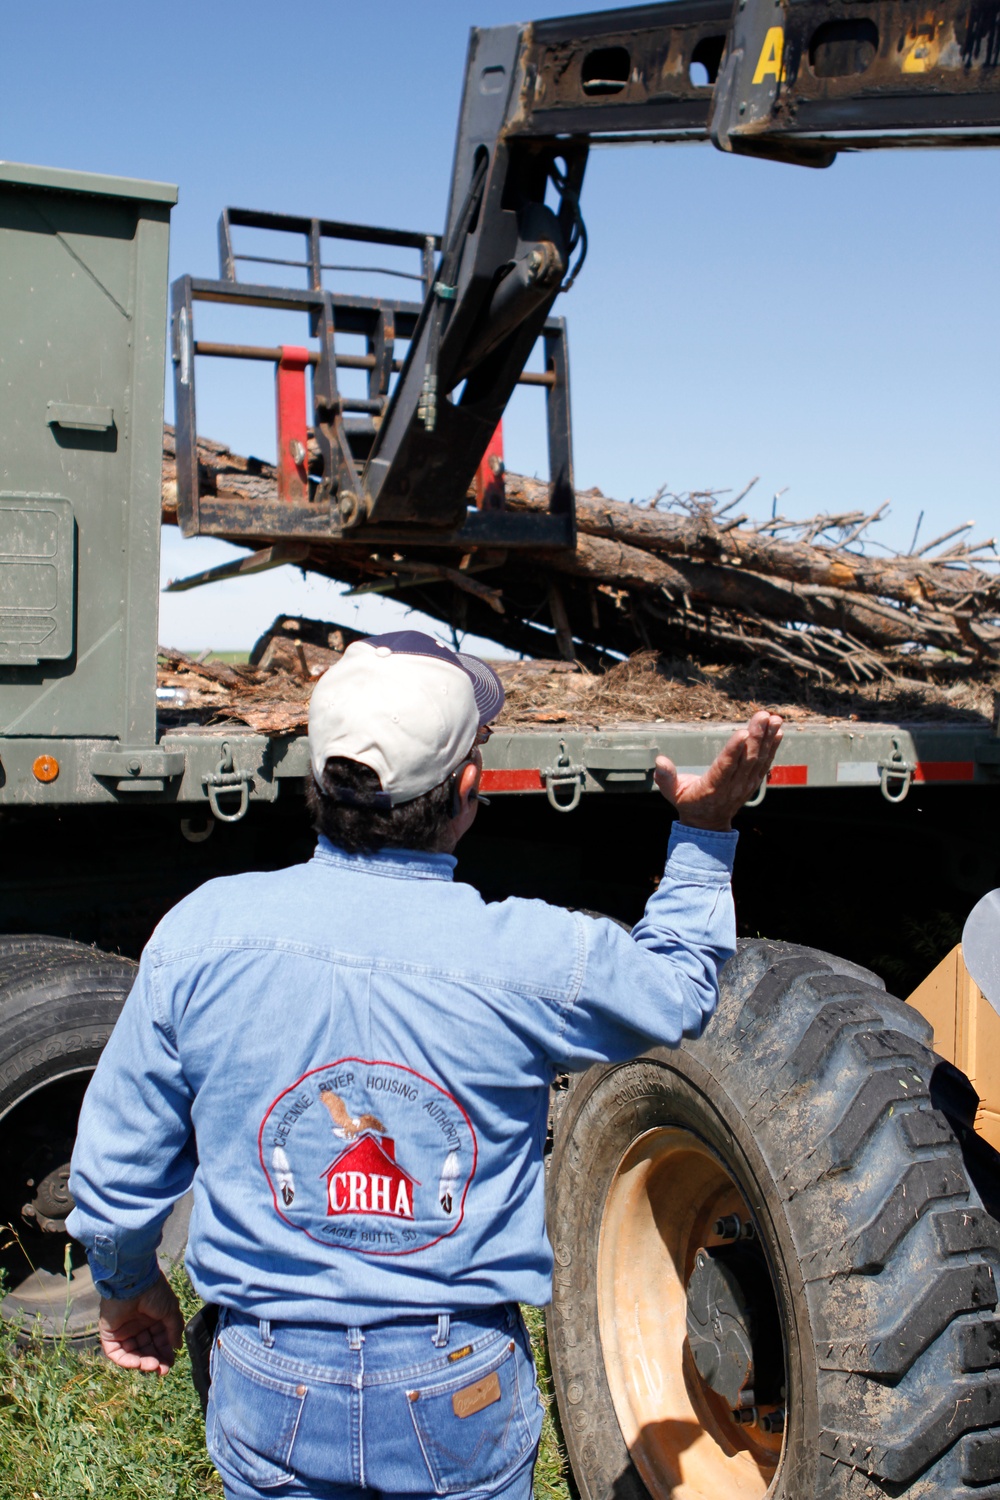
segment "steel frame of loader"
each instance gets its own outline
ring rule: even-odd
[[[1000,0],[940,0],[932,15],[916,15],[905,0],[736,0],[680,1],[471,31],[445,234],[437,236],[231,209],[220,220],[221,281],[182,278],[174,287],[174,356],[178,405],[178,512],[185,532],[339,541],[362,540],[453,546],[573,546],[573,494],[567,393],[549,315],[556,297],[573,283],[588,248],[579,202],[591,143],[710,140],[723,150],[812,166],[829,166],[839,149],[1000,144]],[[241,511],[199,500],[194,423],[194,354],[223,351],[194,345],[192,303],[198,298],[304,308],[320,350],[315,357],[297,349],[279,363],[314,363],[312,418],[321,461],[315,485],[300,463],[278,501]],[[466,518],[468,489],[539,335],[546,339],[551,473],[550,514]],[[337,297],[322,288],[324,238],[409,247],[421,254],[422,306]],[[338,392],[334,334],[338,329],[367,335],[368,397],[346,402]],[[299,232],[307,239],[304,260],[236,254],[232,226]],[[267,262],[307,271],[309,286],[301,291],[237,284],[236,261]],[[393,337],[409,337],[409,350],[390,393]],[[349,428],[344,414],[361,410],[371,422]]]
[[[420,303],[338,294],[322,288],[322,274],[324,266],[321,247],[324,237],[420,250],[424,280],[438,237],[366,226],[227,208],[219,223],[221,275],[217,281],[183,275],[172,286],[172,346],[176,417],[178,524],[185,535],[312,540],[464,547],[497,544],[512,547],[572,546],[575,538],[568,350],[564,319],[547,318],[540,331],[545,370],[519,373],[518,383],[545,391],[550,473],[565,478],[549,515],[500,516],[488,510],[466,512],[445,532],[409,525],[365,526],[363,539],[354,528],[358,470],[367,462],[389,405],[389,381],[405,364],[394,354],[397,340],[413,341],[423,312]],[[279,501],[254,503],[231,496],[201,496],[198,477],[195,360],[197,356],[269,361],[276,367]],[[307,315],[309,336],[318,341],[318,350],[203,342],[194,337],[194,305],[197,301],[297,311]],[[305,235],[309,260],[235,254],[232,225]],[[311,284],[304,289],[241,283],[235,278],[238,260],[304,268]],[[339,392],[338,370],[364,370],[367,374],[367,397],[347,398]],[[336,352],[336,334],[365,337],[368,351],[362,355]],[[314,415],[320,472],[311,474],[307,450],[310,413]],[[304,369],[312,370],[312,402],[307,404]],[[383,274],[406,275],[400,271],[363,267]],[[483,440],[484,452],[497,424]]]

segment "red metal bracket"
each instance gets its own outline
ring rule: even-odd
[[[280,358],[276,366],[277,452],[278,490],[280,502],[302,506],[308,502],[309,492],[307,468],[308,430],[305,371],[310,362],[310,350],[301,347],[281,346]]]
[[[504,508],[505,500],[503,429],[500,421],[476,471],[475,483],[476,505],[479,510],[499,510]]]

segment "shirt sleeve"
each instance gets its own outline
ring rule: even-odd
[[[169,1210],[191,1185],[197,1163],[190,1114],[192,1095],[181,1070],[174,1031],[161,1008],[155,961],[147,947],[133,987],[84,1097],[71,1167],[70,1190],[76,1204],[67,1222],[68,1231],[85,1247],[96,1287],[102,1297],[129,1298],[148,1288],[157,1278],[156,1251]]]
[[[654,1044],[676,1046],[683,1036],[698,1037],[716,1008],[719,994],[718,971],[736,951],[735,916],[730,881],[738,834],[695,829],[674,822],[664,876],[631,934],[609,919],[596,919],[577,914],[575,919],[584,925],[582,976],[576,998],[567,1011],[562,1034],[553,1051],[553,1061],[571,1069],[634,1057]]]

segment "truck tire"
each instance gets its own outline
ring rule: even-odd
[[[99,1300],[82,1250],[66,1234],[63,1223],[73,1204],[66,1183],[79,1110],[88,1081],[134,981],[136,963],[68,940],[38,936],[4,936],[0,938],[0,1224],[13,1226],[0,1253],[6,1291],[0,1313],[27,1334],[89,1342],[94,1337]],[[160,1259],[175,1260],[184,1250],[187,1214],[180,1204],[166,1227]]]
[[[994,1268],[1000,1254],[1000,1226],[983,1209],[947,1113],[948,1101],[969,1096],[969,1085],[929,1050],[930,1029],[916,1010],[887,995],[874,975],[826,954],[773,941],[746,942],[724,972],[719,1010],[702,1038],[622,1064],[598,1067],[574,1080],[557,1117],[549,1169],[549,1226],[557,1264],[547,1333],[559,1413],[573,1472],[583,1500],[754,1500],[856,1500],[906,1496],[910,1500],[1000,1497],[1000,1338]]]

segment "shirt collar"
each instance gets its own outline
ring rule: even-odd
[[[314,857],[317,861],[362,873],[402,878],[453,880],[458,858],[450,854],[385,847],[374,854],[352,854],[333,844],[325,835],[319,835]]]

